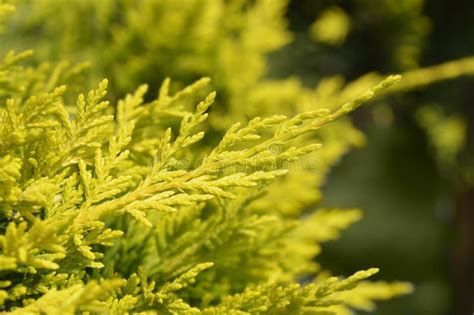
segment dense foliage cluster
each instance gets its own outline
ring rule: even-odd
[[[318,209],[319,190],[330,167],[352,146],[363,144],[364,137],[344,116],[377,96],[400,91],[474,71],[474,61],[468,59],[427,69],[408,71],[401,82],[389,89],[401,77],[369,74],[347,84],[339,76],[324,78],[313,90],[303,86],[298,79],[271,80],[266,78],[266,56],[291,40],[284,19],[286,0],[235,1],[111,0],[96,1],[68,0],[68,10],[62,10],[62,0],[18,1],[18,9],[7,25],[14,35],[3,34],[7,44],[22,49],[30,35],[35,40],[36,58],[31,51],[6,53],[0,66],[0,310],[15,314],[135,313],[154,314],[351,314],[351,309],[372,310],[375,302],[412,291],[411,284],[366,281],[378,271],[374,267],[345,278],[334,277],[315,261],[321,243],[339,237],[339,232],[362,217],[359,209]],[[340,9],[332,9],[313,25],[314,38],[333,44],[343,41],[349,24]],[[110,77],[87,94],[75,94],[104,74]],[[10,5],[0,5],[1,20],[15,8]],[[339,32],[325,29],[324,19],[334,22]],[[84,70],[89,67],[90,79],[84,83]],[[51,12],[63,12],[51,20]],[[107,89],[111,89],[110,104],[107,100]]]

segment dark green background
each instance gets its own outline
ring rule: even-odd
[[[458,174],[472,162],[472,131],[474,112],[474,79],[465,77],[408,93],[403,96],[392,97],[384,100],[393,109],[394,121],[390,124],[378,124],[373,118],[372,108],[365,108],[355,114],[355,122],[367,135],[367,144],[364,148],[351,152],[333,170],[325,187],[323,206],[334,207],[359,207],[365,211],[365,218],[344,233],[342,239],[325,245],[320,260],[337,274],[348,274],[355,270],[373,266],[381,267],[380,279],[411,281],[416,287],[414,294],[388,302],[381,303],[375,314],[422,314],[430,315],[453,314],[459,315],[472,314],[473,291],[465,292],[451,275],[456,266],[452,258],[456,235],[456,200],[458,191],[467,189],[458,179]],[[292,1],[288,15],[292,31],[296,33],[296,40],[288,47],[272,56],[272,76],[283,77],[290,75],[300,75],[308,86],[313,86],[323,76],[341,73],[349,80],[371,71],[395,73],[405,70],[393,60],[393,48],[413,38],[408,37],[410,21],[415,18],[412,13],[388,17],[374,9],[364,11],[365,6],[374,5],[369,1],[355,1]],[[431,0],[425,2],[422,14],[431,20],[431,31],[426,35],[418,38],[422,52],[419,62],[422,67],[474,54],[474,3],[469,1],[451,1]],[[424,132],[415,121],[414,114],[417,107],[434,102],[440,104],[447,113],[458,112],[469,121],[468,144],[459,161],[456,169],[449,173],[441,172]],[[336,4],[343,8],[352,17],[353,29],[341,47],[331,47],[313,42],[306,31],[319,11]],[[472,274],[465,274],[472,288]],[[375,103],[372,107],[382,105]]]

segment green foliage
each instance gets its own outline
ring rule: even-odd
[[[65,85],[49,90],[49,83],[26,89],[42,68],[21,68],[16,64],[28,54],[8,53],[1,66],[5,74],[1,87],[0,134],[1,228],[0,243],[1,309],[12,314],[140,313],[189,314],[299,314],[303,313],[324,314],[329,306],[346,301],[349,297],[334,299],[334,295],[353,289],[357,283],[376,273],[376,268],[357,273],[345,279],[331,278],[312,281],[303,287],[296,281],[303,276],[312,276],[320,268],[312,261],[318,250],[318,243],[334,238],[340,230],[360,216],[357,210],[318,211],[308,219],[288,219],[281,211],[252,206],[273,181],[287,173],[285,166],[320,148],[320,143],[303,144],[299,140],[347,114],[399,80],[399,76],[392,76],[339,107],[306,111],[288,118],[283,115],[255,118],[243,125],[236,123],[214,144],[196,147],[203,139],[207,113],[216,96],[211,92],[190,111],[189,106],[206,88],[210,80],[204,78],[174,94],[169,93],[170,80],[164,80],[156,100],[144,101],[147,86],[142,86],[112,107],[105,99],[108,82],[104,79],[95,90],[78,95],[75,107],[66,105],[69,98]],[[404,289],[393,294],[408,292],[411,288],[405,284]]]
[[[144,87],[120,102],[115,118],[104,99],[108,81],[102,81],[96,90],[78,96],[75,111],[69,114],[63,102],[64,87],[23,100],[7,99],[2,112],[2,181],[4,185],[1,205],[5,234],[0,238],[3,285],[3,309],[26,313],[44,312],[48,313],[109,310],[119,312],[156,310],[171,313],[202,313],[216,314],[224,312],[271,313],[293,310],[298,312],[332,304],[324,301],[331,293],[348,289],[374,272],[360,273],[340,282],[335,279],[303,287],[287,283],[302,273],[300,266],[285,261],[282,248],[297,246],[298,222],[290,224],[276,214],[258,214],[247,207],[251,200],[240,190],[250,187],[265,187],[264,183],[286,173],[277,163],[283,159],[294,161],[302,155],[317,149],[319,145],[296,147],[286,146],[292,139],[320,128],[356,108],[378,91],[392,85],[398,77],[389,78],[336,111],[322,110],[303,113],[290,118],[278,115],[263,119],[255,118],[244,127],[234,124],[214,148],[205,154],[204,159],[185,166],[178,159],[192,153],[188,148],[203,138],[204,132],[195,130],[207,117],[207,111],[216,96],[213,92],[197,105],[194,113],[184,113],[175,137],[170,129],[152,118],[166,116],[165,109],[203,85],[198,83],[173,96],[168,95],[166,80],[157,100],[143,104]],[[277,142],[286,147],[274,155],[267,149]],[[194,282],[201,271],[206,280]],[[231,278],[239,273],[240,281]],[[309,261],[313,258],[302,251]],[[198,292],[209,292],[202,297]],[[202,309],[191,306],[191,301]]]
[[[292,116],[302,112],[326,108],[333,110],[379,82],[384,76],[371,73],[348,83],[338,76],[323,78],[315,88],[304,87],[298,78],[274,80],[266,77],[268,55],[289,42],[292,36],[286,28],[285,11],[288,0],[229,1],[203,0],[182,1],[166,0],[141,0],[137,1],[113,0],[94,1],[74,0],[69,1],[43,0],[38,1],[18,0],[18,13],[10,21],[11,37],[6,33],[5,41],[15,47],[35,48],[38,63],[44,60],[91,60],[95,66],[90,69],[91,85],[104,77],[111,78],[111,99],[116,100],[144,82],[150,83],[151,95],[145,95],[146,100],[153,99],[154,93],[167,76],[171,76],[174,83],[168,88],[176,92],[199,77],[213,77],[211,89],[219,91],[212,114],[205,127],[215,134],[221,135],[236,121],[244,122],[255,116],[267,117],[276,113]],[[306,156],[305,161],[299,164],[301,172],[297,175],[290,174],[282,179],[270,189],[268,195],[255,202],[254,207],[264,210],[271,206],[291,217],[298,217],[304,209],[311,207],[322,199],[319,189],[324,183],[331,166],[353,147],[363,145],[363,135],[346,120],[338,120],[331,129],[323,129],[318,135],[301,137],[301,145],[322,141],[328,145]],[[384,2],[365,0],[357,2],[355,20],[359,23],[363,22],[364,13],[375,17],[377,32],[382,32],[384,42],[390,40],[391,57],[411,64],[400,68],[413,68],[419,53],[415,46],[426,32],[426,22],[420,12],[423,2],[419,0],[394,1]],[[466,59],[427,69],[413,70],[403,74],[405,80],[388,92],[405,91],[423,85],[473,72],[472,60]],[[341,25],[342,8],[326,11],[330,13],[325,22],[330,27],[319,27],[321,36],[331,37],[332,23]],[[390,21],[389,25],[397,25],[395,34],[379,27],[385,19]],[[345,20],[341,34],[336,36],[335,43],[342,41],[349,26]],[[187,101],[182,108],[188,112],[191,105]],[[75,81],[69,80],[68,85],[75,89]],[[271,150],[280,151],[277,143]],[[56,82],[66,83],[60,76]],[[54,12],[64,12],[60,16]],[[318,161],[316,166],[310,161]]]
[[[350,147],[363,144],[363,135],[342,117],[376,96],[472,72],[469,60],[433,69],[409,71],[398,88],[386,90],[400,77],[370,74],[346,84],[340,76],[324,78],[314,89],[304,88],[298,79],[270,80],[265,78],[267,54],[283,46],[291,37],[285,27],[284,12],[286,1],[174,1],[170,0],[112,1],[68,1],[66,11],[63,2],[50,0],[19,1],[19,15],[9,23],[14,35],[5,40],[17,49],[35,44],[37,67],[19,66],[31,53],[8,53],[0,67],[0,218],[1,310],[23,314],[127,313],[192,314],[347,314],[353,308],[371,310],[374,302],[412,291],[407,283],[374,283],[363,281],[377,271],[373,268],[343,279],[331,277],[315,260],[321,243],[338,237],[340,231],[360,218],[360,210],[320,209],[304,213],[321,199],[319,190],[329,169]],[[85,63],[70,67],[65,61],[51,67],[40,60],[92,60],[91,82],[107,74],[111,79],[111,106],[105,99],[108,82],[104,79],[94,91],[74,97]],[[331,37],[323,27],[315,27],[321,39],[338,45],[349,30],[345,29]],[[132,94],[125,93],[146,81],[151,86],[142,85]],[[29,18],[19,23],[26,11]]]
[[[213,75],[220,93],[241,93],[260,77],[265,72],[265,55],[279,48],[290,40],[283,17],[286,0],[248,2],[244,1],[203,0],[177,1],[169,0],[149,1],[105,0],[101,1],[79,0],[64,2],[54,0],[20,1],[22,12],[28,12],[28,19],[24,21],[12,20],[11,26],[16,33],[21,32],[24,37],[20,42],[14,38],[10,39],[13,44],[21,47],[27,43],[34,46],[40,58],[59,60],[66,58],[93,60],[95,74],[100,76],[107,73],[113,83],[112,96],[121,96],[141,83],[148,82],[154,87],[168,75],[179,80],[180,86],[199,77]],[[38,40],[38,32],[53,40]],[[64,12],[53,19],[49,18],[56,12]],[[17,18],[22,20],[21,11]],[[99,56],[97,50],[104,53]]]
[[[324,11],[318,19],[311,25],[310,30],[310,34],[313,39],[331,45],[340,45],[345,39],[350,30],[350,19],[343,10],[337,7],[333,7]]]
[[[466,140],[466,133],[467,125],[466,120],[457,115],[446,116],[438,106],[426,106],[421,108],[417,112],[417,118],[420,124],[426,131],[430,141],[435,151],[441,167],[447,170],[455,166],[457,156],[462,149],[464,148]]]

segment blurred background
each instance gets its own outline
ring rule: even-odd
[[[383,279],[407,279],[417,286],[414,294],[379,305],[375,314],[472,314],[474,309],[474,193],[470,177],[474,155],[474,78],[462,77],[451,81],[437,83],[392,97],[355,113],[355,123],[367,136],[366,145],[349,153],[331,172],[324,188],[323,206],[358,207],[364,210],[366,217],[343,234],[342,238],[323,247],[322,264],[331,265],[334,273],[348,273],[353,266],[380,266]],[[272,74],[276,76],[299,75],[307,85],[314,85],[323,75],[342,74],[347,78],[355,78],[374,70],[389,73],[399,73],[413,68],[424,67],[474,54],[474,3],[470,1],[385,1],[291,1],[288,13],[291,30],[296,34],[294,42],[272,56]],[[336,44],[307,30],[330,14],[339,14],[350,23],[344,41]],[[465,137],[461,146],[457,147],[456,124],[463,125]],[[437,120],[435,124],[425,123],[428,119]]]
[[[374,266],[381,267],[380,279],[411,281],[416,288],[413,294],[380,304],[375,314],[465,315],[474,313],[474,79],[474,61],[468,57],[474,53],[474,2],[438,0],[251,0],[246,1],[196,0],[182,1],[152,0],[129,1],[125,0],[16,0],[18,14],[8,26],[13,30],[2,45],[19,49],[34,47],[38,60],[89,60],[94,65],[85,77],[86,84],[104,76],[111,78],[111,97],[119,98],[143,82],[150,82],[153,91],[167,75],[183,84],[205,75],[213,76],[220,99],[232,120],[267,113],[280,113],[280,94],[297,85],[296,91],[284,96],[289,98],[336,75],[350,82],[369,73],[403,73],[409,80],[404,92],[388,95],[357,111],[352,117],[354,125],[365,134],[365,145],[349,152],[336,161],[322,184],[323,197],[318,203],[324,207],[357,207],[364,210],[365,218],[347,230],[339,240],[327,243],[319,260],[323,266],[330,266],[334,274],[350,274],[355,270]],[[259,83],[289,80],[280,92],[263,87],[256,92],[252,89]],[[260,105],[260,92],[277,99],[265,113]],[[241,108],[248,93],[250,107],[243,113]],[[430,68],[457,59],[450,67]],[[225,17],[225,23],[213,22],[218,16]]]

